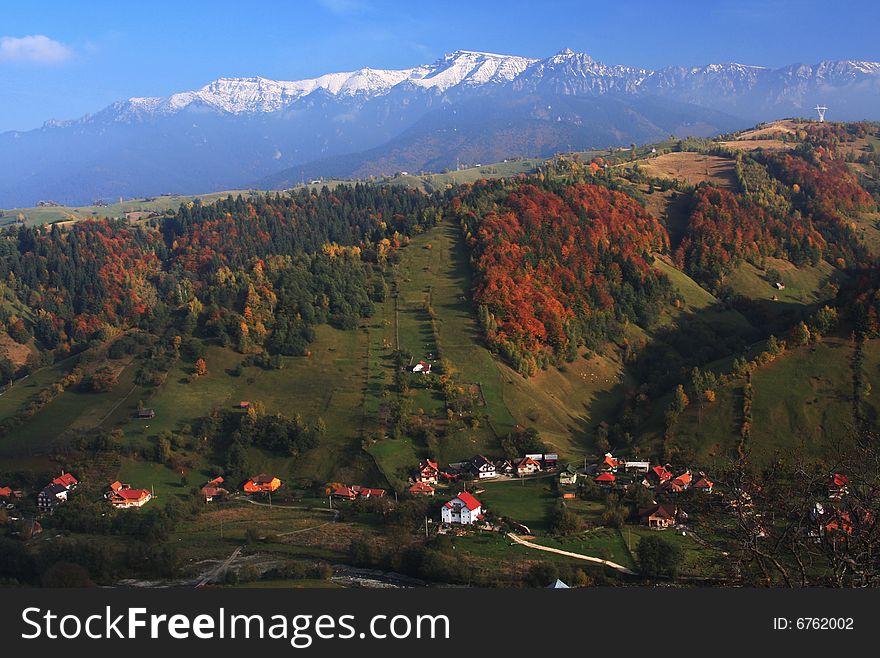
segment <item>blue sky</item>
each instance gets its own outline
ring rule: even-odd
[[[529,2],[520,0],[502,2],[443,0],[422,3],[381,0],[214,1],[84,2],[0,1],[0,130],[35,128],[48,118],[75,118],[129,96],[160,95],[199,87],[217,77],[253,75],[289,80],[362,67],[401,68],[431,61],[457,48],[543,57],[567,47],[588,53],[600,61],[656,68],[670,64],[696,65],[727,60],[772,66],[826,59],[879,59],[880,1],[748,0],[726,2],[586,0]]]

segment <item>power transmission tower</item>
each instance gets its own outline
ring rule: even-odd
[[[829,109],[825,106],[824,106],[817,105],[815,109],[816,109],[819,119],[819,123],[824,122],[825,118],[825,112]]]

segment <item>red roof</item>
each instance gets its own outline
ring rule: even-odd
[[[607,453],[600,464],[605,467],[612,469],[618,468],[619,464],[619,460],[615,458],[609,453]]]
[[[540,463],[530,457],[525,457],[517,463],[517,468],[521,468],[530,465],[534,465],[540,467]]]
[[[657,465],[650,470],[656,475],[660,482],[664,482],[669,479],[672,478],[672,474],[663,466]]]
[[[417,482],[409,488],[409,492],[415,494],[433,494],[435,490],[432,486],[426,483],[422,482]]]
[[[116,492],[114,497],[120,498],[126,500],[140,500],[150,495],[150,491],[145,489],[121,489]]]
[[[467,492],[461,492],[456,497],[456,498],[446,503],[446,507],[453,507],[452,503],[456,500],[460,500],[468,509],[472,511],[482,506],[481,504],[474,496]]]
[[[0,497],[5,497],[7,498],[12,496],[12,491],[11,487],[6,486],[8,487],[0,487]]]
[[[835,473],[833,476],[833,485],[836,487],[842,488],[847,486],[849,481],[847,476],[842,474]]]
[[[109,489],[114,492],[116,492],[122,489],[122,483],[117,480],[109,485]]]
[[[354,493],[366,497],[374,496],[378,497],[382,497],[386,494],[384,489],[376,489],[365,487],[358,485],[354,485],[349,488]]]
[[[706,489],[711,488],[714,486],[713,482],[704,476],[699,479],[695,484],[694,487],[700,489]]]
[[[595,482],[606,482],[611,483],[615,481],[616,479],[614,475],[610,473],[602,473],[595,478]]]
[[[69,473],[63,473],[59,477],[52,480],[52,484],[58,484],[65,487],[70,487],[74,486],[78,484],[78,480],[74,476]]]
[[[340,485],[332,490],[332,495],[341,497],[352,498],[356,497],[356,494],[352,490],[352,489],[344,485]]]

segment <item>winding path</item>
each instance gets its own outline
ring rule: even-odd
[[[627,575],[639,575],[635,571],[611,561],[581,554],[562,550],[533,543],[525,540],[511,532],[506,535],[515,542],[526,547],[547,552],[554,553],[565,556],[607,566]]]

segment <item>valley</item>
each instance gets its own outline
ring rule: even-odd
[[[171,567],[113,572],[142,579],[207,579],[217,584],[333,582],[330,564],[398,571],[425,581],[523,586],[547,568],[587,583],[613,583],[629,577],[563,554],[574,553],[638,569],[637,544],[652,533],[637,516],[648,502],[686,506],[690,518],[675,537],[685,578],[724,581],[723,552],[736,550],[739,531],[727,513],[734,477],[760,478],[778,465],[834,470],[875,430],[879,411],[870,392],[880,385],[880,324],[877,320],[877,191],[871,185],[878,125],[786,121],[714,139],[667,140],[630,149],[602,149],[485,165],[451,173],[357,181],[323,181],[270,193],[251,191],[149,200],[105,207],[20,209],[4,233],[2,299],[4,370],[10,376],[0,395],[0,483],[24,488],[28,498],[12,507],[65,535],[62,544],[80,552],[94,542],[118,566],[154,531],[153,561],[169,550]],[[605,455],[716,479],[719,491],[707,497],[695,490],[670,493],[621,470],[611,488],[596,478]],[[491,511],[489,530],[435,535],[441,504],[461,488],[470,488]],[[534,453],[553,458],[545,473],[474,480],[463,465],[484,454],[493,465]],[[58,469],[76,473],[83,487],[52,515],[31,508],[41,481]],[[149,509],[102,513],[101,491],[114,480],[150,491]],[[449,473],[430,498],[411,495],[414,468],[432,460]],[[259,472],[284,483],[267,496],[240,487]],[[199,489],[221,475],[226,500],[207,502]],[[15,548],[37,557],[55,550],[47,537]],[[343,492],[353,485],[383,492],[349,501]],[[559,483],[565,465],[576,471],[571,490]],[[532,538],[510,543],[498,529]],[[450,545],[465,557],[454,563]]]

